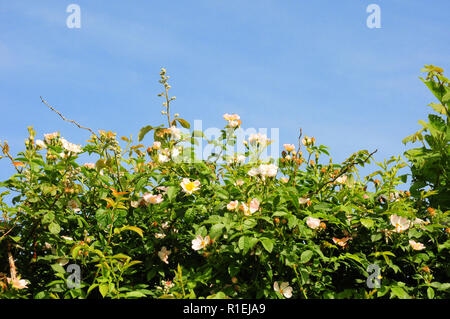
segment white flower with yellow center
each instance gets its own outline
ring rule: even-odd
[[[392,215],[390,216],[390,220],[391,224],[395,227],[395,232],[400,233],[408,229],[410,225],[410,221],[405,217],[403,217],[396,215]]]
[[[197,181],[191,181],[187,178],[183,178],[182,182],[180,184],[184,192],[188,194],[192,194],[195,190],[196,191],[200,189],[200,181],[196,180]]]
[[[336,180],[337,183],[341,184],[345,184],[347,180],[347,176],[345,175],[338,177]]]
[[[36,139],[36,145],[38,148],[39,149],[46,149],[47,147],[43,140],[38,139],[37,141]]]
[[[61,138],[61,142],[64,149],[69,152],[77,154],[82,152],[81,145],[77,145],[69,142],[65,139],[63,138]]]
[[[96,164],[94,163],[84,163],[83,166],[89,169],[94,169],[96,168]]]
[[[174,126],[173,126],[169,128],[171,134],[174,139],[179,140],[181,137],[181,130],[177,128]]]
[[[409,243],[411,247],[415,250],[421,250],[425,249],[425,245],[419,242],[415,242],[414,240],[409,240]]]
[[[292,287],[290,287],[288,282],[282,282],[279,284],[278,282],[274,282],[274,287],[273,285],[274,290],[282,295],[286,298],[291,298],[292,296]]]
[[[152,146],[153,149],[156,150],[160,149],[161,145],[161,142],[157,141],[154,141],[153,145]]]
[[[162,194],[154,195],[150,193],[145,193],[143,196],[143,200],[144,200],[146,204],[158,204],[162,202],[163,201]]]
[[[278,171],[278,167],[276,165],[272,164],[261,164],[258,169],[259,170],[259,174],[263,177],[263,179],[266,177],[274,177],[276,176]]]
[[[308,203],[309,201],[310,203],[310,198],[303,197],[298,199],[299,204],[303,205]]]
[[[235,210],[238,206],[239,202],[236,200],[234,201],[230,201],[227,205],[227,209],[231,211]]]
[[[159,154],[158,157],[158,161],[162,163],[168,162],[169,161],[169,157],[163,154]]]
[[[59,136],[59,132],[54,132],[52,133],[44,134],[44,138],[47,142],[51,142],[49,141],[56,138]]]
[[[269,144],[270,141],[265,134],[258,133],[256,134],[250,134],[248,141],[251,145],[259,145],[263,147]]]
[[[320,219],[315,218],[311,217],[308,217],[306,223],[309,228],[313,229],[317,229],[320,225]]]
[[[20,279],[16,278],[12,279],[8,277],[7,280],[8,283],[13,285],[11,286],[16,289],[21,289],[28,288],[27,286],[29,282],[28,281],[24,279]]]
[[[293,144],[283,144],[283,146],[287,152],[291,152],[291,151],[295,150],[295,145]]]
[[[196,250],[200,250],[205,248],[210,242],[210,238],[208,235],[203,238],[201,235],[197,235],[197,237],[193,240],[192,241],[192,249]]]
[[[244,203],[242,203],[239,207],[239,209],[245,214],[243,215],[249,216],[259,210],[260,203],[258,199],[254,198],[248,204]]]
[[[223,115],[223,117],[226,121],[230,122],[231,121],[238,121],[240,118],[241,117],[237,114],[229,114],[227,113]]]

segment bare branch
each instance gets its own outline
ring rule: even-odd
[[[86,127],[84,127],[79,124],[73,120],[68,119],[64,117],[61,113],[47,103],[42,97],[40,97],[42,102],[43,103],[53,111],[59,115],[63,120],[74,124],[78,127],[82,129],[84,129],[88,130],[94,135],[97,137],[98,137],[90,128]]]

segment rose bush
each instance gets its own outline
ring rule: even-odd
[[[342,163],[334,163],[329,156],[328,148],[317,144],[315,138],[301,135],[297,145],[285,143],[282,155],[277,161],[261,158],[262,151],[272,143],[264,134],[252,134],[245,143],[245,153],[228,155],[225,148],[236,143],[236,132],[243,123],[238,114],[224,114],[225,126],[220,137],[209,142],[222,150],[207,159],[198,159],[193,147],[204,138],[202,131],[186,133],[179,128],[189,129],[191,125],[177,114],[172,118],[170,107],[175,98],[169,96],[168,76],[162,68],[163,102],[167,125],[143,127],[139,133],[138,143],[151,131],[154,139],[145,144],[134,144],[131,138],[121,137],[120,142],[112,131],[93,133],[85,146],[74,145],[55,132],[38,139],[31,126],[24,150],[14,157],[7,142],[1,143],[3,155],[14,167],[16,173],[0,185],[5,191],[0,194],[2,216],[0,226],[0,289],[2,298],[374,298],[449,298],[449,207],[423,200],[436,192],[434,188],[422,190],[420,198],[398,188],[408,177],[398,172],[407,165],[399,156],[377,164],[380,169],[361,179],[357,168],[371,162],[373,153],[366,150],[356,152]],[[79,155],[89,154],[93,162],[80,163]],[[435,187],[448,187],[448,174]],[[78,266],[80,282],[74,280],[73,265]],[[448,117],[448,99],[441,101],[445,108]],[[1,199],[13,195],[10,205]]]

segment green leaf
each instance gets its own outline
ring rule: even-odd
[[[450,289],[450,283],[445,283],[433,282],[429,285],[439,290],[445,291],[446,290]]]
[[[177,118],[176,121],[178,121],[182,127],[189,129],[190,128],[190,124],[185,120],[180,118]]]
[[[391,287],[391,296],[395,296],[401,299],[409,299],[411,298],[408,294],[403,288],[399,287]]]
[[[427,295],[429,299],[433,299],[435,295],[433,288],[429,287],[427,289]]]
[[[239,266],[235,264],[230,264],[228,267],[228,271],[230,276],[233,277],[237,274],[240,270]]]
[[[251,249],[252,249],[254,245],[258,242],[258,239],[253,237],[243,236],[241,236],[238,242],[238,246],[244,253],[245,254]]]
[[[268,238],[264,237],[263,237],[259,239],[265,249],[270,253],[272,252],[274,245],[272,240]]]
[[[78,252],[84,247],[81,245],[77,245],[79,246],[75,246],[72,251],[72,258],[75,260],[77,258],[78,254]]]
[[[434,103],[430,103],[429,106],[431,106],[433,109],[434,110],[439,113],[445,115],[446,113],[446,109],[442,104]]]
[[[119,233],[125,230],[129,230],[133,231],[137,233],[143,238],[143,230],[141,228],[134,226],[130,226],[126,225],[128,226],[123,226],[122,228],[118,229],[116,228],[114,231],[114,233]]]
[[[149,125],[148,125],[144,127],[139,131],[138,137],[138,141],[142,141],[143,137],[144,138],[147,133],[153,129],[155,128]]]
[[[60,225],[54,222],[53,222],[51,223],[50,223],[48,227],[50,232],[54,234],[58,234],[61,230],[60,226],[58,226]]]
[[[52,264],[51,267],[55,272],[60,273],[64,273],[62,274],[66,273],[65,269],[59,264]]]
[[[360,219],[361,224],[365,227],[369,229],[373,227],[374,225],[374,221],[371,219],[367,219],[364,218]]]
[[[178,188],[175,186],[169,186],[167,192],[168,200],[171,201],[175,198],[178,192]]]
[[[306,263],[310,260],[313,255],[313,251],[309,250],[307,250],[303,252],[300,257],[300,262],[302,263]]]
[[[108,294],[109,290],[109,284],[107,283],[103,283],[99,285],[99,290],[103,298]]]
[[[125,298],[142,298],[147,296],[143,293],[138,291],[130,291],[132,292],[127,292],[125,296]]]
[[[55,216],[53,212],[49,212],[45,214],[42,219],[42,223],[47,224],[47,223],[51,223],[55,218]]]
[[[376,234],[371,235],[371,241],[374,242],[380,240],[382,238],[382,234],[378,233]]]
[[[225,226],[226,225],[219,223],[221,224],[215,224],[211,227],[210,232],[210,236],[211,238],[215,238],[221,235],[222,231]]]

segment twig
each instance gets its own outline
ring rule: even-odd
[[[323,184],[319,188],[319,189],[314,192],[311,192],[307,195],[310,196],[315,195],[320,192],[320,190],[326,186],[327,185],[335,182],[339,177],[343,175],[352,167],[358,163],[355,161],[353,161],[345,167],[341,172],[332,179],[329,181]],[[365,162],[372,157],[372,155],[376,153],[377,152],[377,148],[376,150],[369,154],[367,158],[363,161]]]
[[[8,241],[8,259],[10,267],[11,281],[11,282],[15,282],[16,276],[16,269],[13,256],[12,257],[11,249],[11,245]]]
[[[88,130],[94,135],[97,137],[98,137],[90,128],[86,127],[84,127],[79,124],[73,120],[68,119],[64,117],[61,113],[47,103],[42,97],[40,97],[42,102],[43,103],[53,111],[59,115],[63,120],[74,124],[79,127],[79,128]]]
[[[7,237],[5,236],[9,234],[7,233],[10,233],[16,226],[17,225],[13,225],[12,228],[11,228],[4,234],[0,237],[0,241],[4,240],[3,239],[3,238]]]
[[[295,187],[295,179],[297,171],[300,165],[301,164],[296,162],[296,165],[294,169],[293,178],[292,177],[293,181],[293,187]],[[301,147],[302,128],[300,128],[299,141],[299,145],[297,150],[297,154],[299,154]]]

